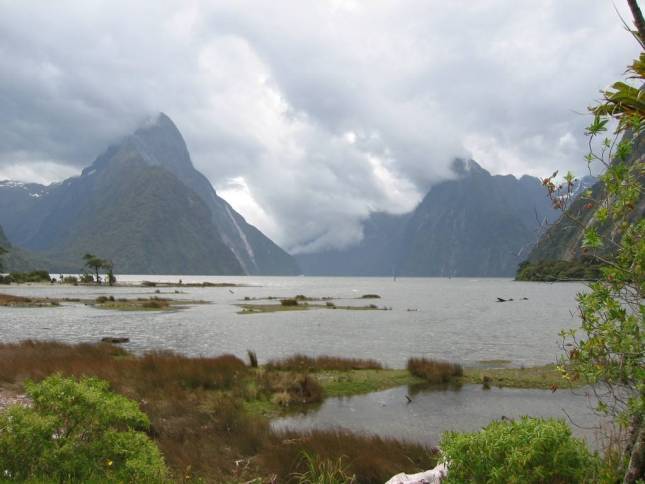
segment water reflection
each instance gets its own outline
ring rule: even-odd
[[[590,405],[590,395],[584,390],[574,392],[563,390],[553,392],[549,390],[498,388],[485,389],[480,385],[466,385],[424,386],[404,386],[360,396],[328,399],[315,411],[274,420],[272,424],[276,429],[288,429],[305,430],[313,428],[341,428],[410,440],[436,446],[442,433],[449,430],[474,431],[486,426],[492,420],[504,418],[518,418],[525,415],[544,417],[571,418],[575,424],[572,428],[574,435],[585,438],[592,447],[598,447],[597,428],[600,422]]]

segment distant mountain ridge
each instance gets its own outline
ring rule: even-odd
[[[541,223],[545,218],[552,221],[559,215],[553,210],[539,179],[527,175],[518,179],[513,176],[492,175],[473,160],[455,160],[452,167],[456,178],[434,185],[412,213],[399,216],[373,213],[364,223],[364,239],[355,247],[342,250],[298,255],[297,258],[305,274],[318,275],[390,276],[438,276],[449,277],[470,276],[477,277],[512,276],[530,248],[538,239]]]
[[[183,137],[169,117],[162,113],[119,143],[111,146],[77,177],[47,186],[6,181],[0,183],[0,222],[12,244],[42,253],[53,259],[68,261],[79,259],[86,251],[114,261],[117,272],[130,273],[209,274],[298,274],[299,270],[295,260],[250,224],[225,201],[218,196],[209,181],[194,168]]]

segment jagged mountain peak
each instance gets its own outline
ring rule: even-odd
[[[297,274],[300,270],[293,259],[257,229],[249,224],[224,200],[218,196],[209,180],[194,167],[185,141],[175,123],[165,113],[160,113],[141,124],[136,130],[108,148],[81,175],[50,186],[37,198],[19,187],[0,186],[0,220],[12,241],[31,250],[46,250],[59,256],[72,257],[77,253],[92,251],[114,259],[123,271],[173,273],[204,271],[208,273]]]
[[[466,160],[459,158],[457,158],[452,161],[451,165],[451,169],[453,172],[461,177],[471,175],[489,175],[491,174],[473,159]]]
[[[189,175],[194,169],[186,143],[181,133],[171,118],[161,111],[160,113],[145,120],[134,132],[112,145],[95,160],[93,164],[83,170],[83,175],[89,175],[106,168],[113,163],[127,163],[135,161],[141,161],[148,165],[163,167],[181,178]]]

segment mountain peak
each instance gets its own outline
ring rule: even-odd
[[[161,129],[173,129],[179,131],[175,124],[169,116],[163,112],[160,112],[155,115],[150,116],[143,121],[135,132],[135,133],[148,130]]]
[[[456,175],[463,176],[479,174],[486,174],[490,175],[491,174],[475,161],[471,159],[470,160],[466,160],[459,158],[455,158],[451,164],[451,169]]]
[[[84,170],[82,174],[89,175],[96,170],[107,166],[116,161],[138,159],[149,165],[162,167],[181,177],[191,173],[194,169],[185,141],[177,127],[170,117],[161,111],[156,115],[148,118],[137,128],[135,132],[125,137],[118,143],[109,147],[103,154],[98,157],[92,165]]]

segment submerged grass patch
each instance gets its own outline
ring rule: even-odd
[[[424,380],[411,374],[407,370],[401,369],[383,369],[379,370],[371,369],[363,370],[329,371],[316,372],[316,377],[325,391],[325,395],[330,397],[337,396],[348,396],[373,392],[404,385],[416,385],[424,382]]]
[[[466,368],[460,381],[464,383],[485,384],[490,386],[522,388],[554,389],[560,387],[565,388],[572,387],[571,383],[561,377],[560,373],[557,369],[556,365],[551,364],[537,367],[517,368]],[[583,386],[580,382],[578,385]]]
[[[302,311],[313,309],[352,310],[389,310],[389,308],[379,307],[373,304],[363,306],[337,305],[328,300],[325,304],[317,304],[306,301],[302,302],[296,299],[282,299],[279,304],[268,304],[246,303],[237,304],[241,309],[237,314],[253,314],[277,312]]]
[[[121,298],[116,299],[112,296],[101,296],[96,299],[94,303],[90,305],[100,309],[107,309],[123,311],[153,311],[179,309],[186,307],[187,305],[204,304],[208,304],[208,301],[190,300],[177,300],[157,297],[130,299]]]
[[[39,297],[28,297],[16,296],[8,294],[0,294],[0,306],[11,307],[23,307],[27,308],[44,307],[59,306],[60,304],[59,300]]]

